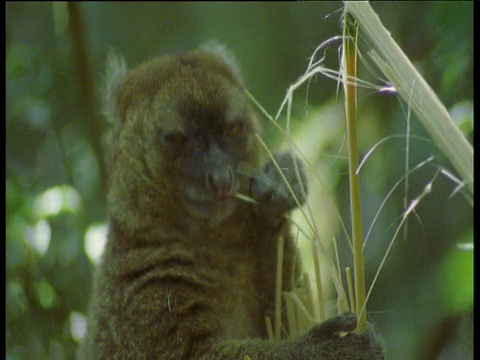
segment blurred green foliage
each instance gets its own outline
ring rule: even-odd
[[[101,149],[101,131],[104,127],[98,106],[98,95],[105,56],[110,45],[126,55],[127,63],[133,66],[153,56],[192,49],[212,38],[227,44],[242,65],[249,90],[270,113],[275,113],[288,87],[305,71],[309,56],[321,42],[340,33],[341,2],[266,3],[62,3],[8,2],[7,6],[6,49],[6,315],[6,359],[72,359],[81,335],[90,292],[94,257],[89,249],[102,240],[92,235],[91,227],[107,222],[104,198],[105,171]],[[432,194],[419,204],[409,223],[407,238],[398,239],[372,295],[369,315],[385,339],[390,359],[417,358],[427,344],[438,347],[438,355],[457,337],[438,342],[416,340],[434,332],[444,318],[472,314],[472,253],[458,249],[457,242],[472,242],[472,206],[462,191],[455,192],[456,184],[441,174],[434,182]],[[473,139],[473,2],[372,2],[384,24],[431,85],[469,139]],[[365,222],[369,223],[389,190],[405,173],[405,139],[397,138],[386,143],[368,162],[362,184]],[[404,133],[408,109],[396,96],[363,91],[358,102],[362,115],[360,147],[363,153],[385,136]],[[367,247],[367,282],[372,278],[404,208],[404,192],[396,191],[377,224]],[[412,166],[434,154],[434,162],[410,176],[409,201],[419,195],[439,169],[453,170],[432,142],[412,138],[410,156]],[[294,97],[294,110],[297,120],[305,116],[306,104],[312,111],[336,96],[336,82],[318,76],[308,87],[300,89]],[[336,190],[341,211],[348,223],[347,177],[340,171]],[[328,48],[325,66],[338,69],[336,45]],[[429,137],[413,118],[412,131],[414,136]],[[273,127],[266,125],[266,137],[272,143],[276,142]],[[468,326],[463,338],[473,336]],[[359,76],[375,81],[368,72]],[[339,148],[331,148],[331,155],[338,153]]]

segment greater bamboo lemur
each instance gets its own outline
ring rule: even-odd
[[[254,135],[260,131],[256,117],[244,93],[244,88],[236,62],[220,45],[179,55],[165,56],[150,61],[128,72],[123,60],[115,56],[109,57],[104,102],[105,117],[111,122],[108,206],[110,221],[108,240],[101,264],[96,272],[87,332],[78,354],[79,359],[228,359],[243,360],[247,355],[252,359],[382,359],[381,350],[368,334],[340,336],[339,332],[350,332],[356,327],[356,318],[351,314],[346,314],[314,327],[305,335],[295,340],[275,341],[266,339],[265,315],[273,316],[277,241],[280,235],[285,238],[284,291],[292,285],[295,251],[289,230],[288,212],[298,205],[271,159],[262,167],[261,148]],[[301,204],[305,201],[306,186],[302,163],[288,151],[274,156]],[[239,171],[240,164],[245,164],[262,176],[246,176]],[[256,205],[240,200],[235,194],[244,194],[256,200]]]

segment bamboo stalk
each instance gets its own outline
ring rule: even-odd
[[[362,219],[360,188],[360,179],[357,171],[359,160],[357,141],[357,88],[356,84],[357,70],[357,56],[358,26],[351,17],[346,14],[344,18],[343,63],[343,83],[344,87],[347,129],[348,156],[350,196],[350,206],[352,225],[352,238],[354,269],[355,303],[355,312],[358,318],[357,332],[362,332],[366,326],[366,312],[359,311],[364,308],[365,296],[365,282],[363,248]]]
[[[369,53],[372,59],[405,101],[407,101],[425,128],[429,133],[441,151],[445,154],[471,191],[474,192],[473,158],[473,147],[466,139],[450,117],[448,111],[410,61],[382,24],[378,16],[367,1],[345,1],[345,14],[349,14],[355,18],[366,37],[372,45],[373,49]]]

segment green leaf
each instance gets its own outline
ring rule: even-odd
[[[439,293],[442,294],[443,304],[446,312],[454,315],[465,311],[473,307],[473,251],[466,250],[462,250],[462,247],[455,247],[450,251],[439,265],[438,270],[438,275],[436,276],[438,289]],[[473,243],[473,231],[470,230],[460,241],[462,243]]]

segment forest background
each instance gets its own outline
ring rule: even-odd
[[[288,89],[305,71],[309,58],[319,44],[341,33],[342,2],[264,3],[87,3],[7,2],[6,9],[6,359],[72,359],[83,330],[93,272],[106,231],[107,218],[104,197],[107,178],[101,142],[105,124],[99,106],[99,94],[106,55],[111,46],[125,55],[128,65],[134,66],[154,56],[193,49],[212,38],[226,44],[241,64],[248,89],[270,114],[275,115]],[[362,175],[363,212],[366,224],[372,223],[376,212],[390,190],[405,174],[406,152],[412,168],[432,157],[431,161],[410,175],[408,191],[401,185],[392,195],[372,231],[366,253],[367,285],[371,281],[406,207],[432,182],[432,191],[418,204],[405,232],[397,239],[376,284],[368,305],[368,317],[385,339],[389,359],[430,359],[473,358],[473,199],[468,189],[460,188],[452,176],[459,177],[418,121],[398,95],[369,88],[359,92],[359,145],[362,156],[382,139],[388,139],[369,157]],[[394,38],[440,98],[471,143],[473,139],[473,2],[373,2],[372,6]],[[309,85],[295,92],[292,114],[292,126],[303,143],[316,142],[315,135],[323,139],[322,148],[311,155],[311,161],[321,169],[329,168],[329,192],[348,228],[348,178],[345,158],[343,101],[336,82],[319,75]],[[326,51],[325,67],[338,70],[338,43],[333,43]],[[380,86],[384,78],[378,70],[361,67],[358,76]],[[282,140],[275,128],[263,118],[266,142],[276,147]],[[342,242],[339,226],[323,224],[335,236]],[[360,33],[360,50],[369,48]],[[411,133],[407,152],[406,138],[407,125]],[[319,208],[319,218],[326,218]]]

